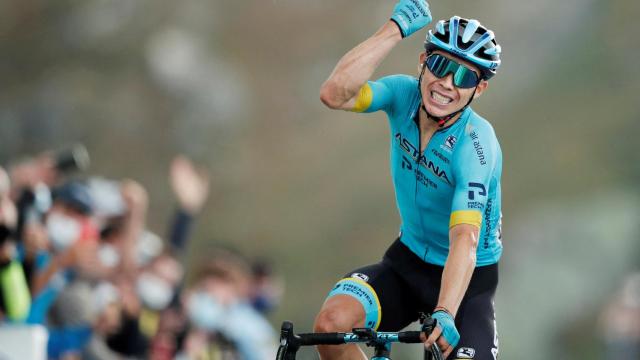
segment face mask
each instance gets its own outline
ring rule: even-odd
[[[64,250],[77,241],[81,232],[81,225],[77,220],[62,214],[53,212],[47,218],[46,227],[50,240],[55,251],[59,252]]]
[[[168,282],[150,273],[143,273],[138,277],[137,284],[137,292],[141,299],[144,305],[153,310],[161,310],[167,307],[172,299],[173,295],[173,290]]]
[[[221,329],[226,320],[225,319],[226,315],[224,306],[217,301],[214,297],[204,292],[195,292],[190,298],[187,307],[187,309],[190,321],[197,327],[209,331],[213,331]]]
[[[98,250],[98,257],[101,263],[105,266],[109,268],[116,267],[120,262],[120,254],[113,245],[109,244],[102,244]]]
[[[255,310],[263,314],[269,313],[277,307],[279,303],[278,299],[274,297],[267,294],[260,294],[254,298],[251,303]]]

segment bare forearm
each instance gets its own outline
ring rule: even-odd
[[[53,277],[60,269],[64,269],[68,261],[64,258],[68,255],[58,255],[53,257],[47,267],[41,272],[35,274],[31,288],[32,297],[36,296],[43,290]]]
[[[443,271],[441,288],[438,302],[438,306],[442,306],[448,310],[454,315],[456,314],[467,289],[476,264],[476,254],[477,234],[472,232],[465,232],[453,235],[451,241],[451,246],[448,258]]]
[[[327,81],[322,85],[321,92],[321,99],[328,106],[334,108],[340,107],[355,97],[360,89],[371,76],[375,70],[396,44],[402,40],[401,34],[398,28],[393,22],[389,21],[384,25],[372,36],[345,54],[338,63]]]

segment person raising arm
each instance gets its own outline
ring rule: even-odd
[[[497,264],[502,252],[500,212],[502,155],[495,133],[490,123],[472,110],[469,104],[485,92],[500,63],[501,47],[496,43],[494,34],[474,19],[466,19],[456,16],[438,22],[426,38],[424,52],[419,54],[419,76],[391,75],[374,81],[368,80],[383,60],[400,41],[430,23],[431,15],[426,1],[402,0],[396,4],[391,19],[372,36],[345,54],[320,89],[320,100],[330,108],[359,112],[386,111],[391,129],[391,171],[401,218],[400,234],[379,263],[357,269],[345,275],[330,292],[316,319],[315,332],[347,331],[362,326],[387,331],[397,331],[416,320],[420,311],[432,312],[438,326],[429,338],[424,340],[427,347],[436,342],[446,357],[454,352],[458,358],[495,359],[498,351],[493,299],[497,285]],[[364,354],[354,345],[317,347],[323,360],[364,358]]]

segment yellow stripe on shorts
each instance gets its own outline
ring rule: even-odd
[[[378,316],[376,324],[373,330],[377,330],[381,322],[382,313],[381,308],[380,302],[376,292],[368,283],[362,280],[357,278],[352,277],[350,278],[345,278],[352,281],[353,281],[362,285],[368,288],[374,296],[377,305],[378,311]]]

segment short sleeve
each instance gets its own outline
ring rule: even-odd
[[[501,156],[499,147],[492,129],[487,124],[487,129],[472,128],[457,145],[452,161],[455,186],[451,212],[450,227],[460,224],[469,224],[481,227],[483,214],[489,198],[490,186]]]
[[[406,96],[417,89],[417,82],[415,78],[405,75],[390,75],[374,81],[369,81],[362,86],[359,92],[353,110],[355,112],[368,113],[382,110],[391,116],[397,111],[410,96]]]

